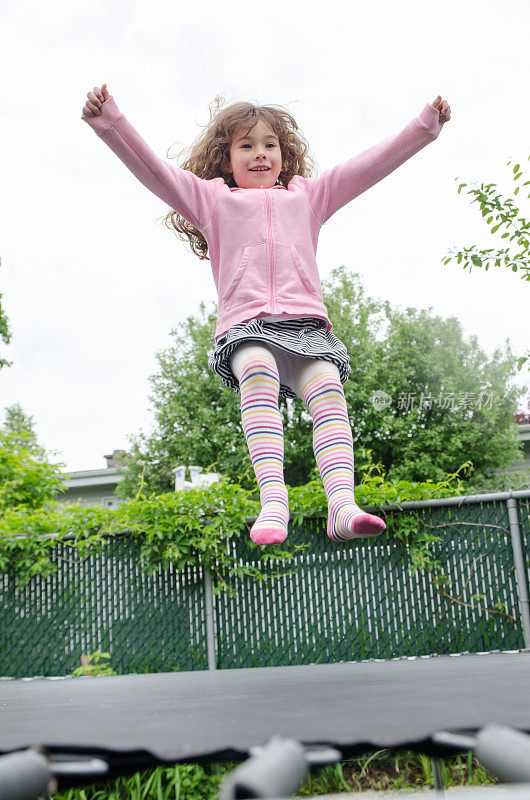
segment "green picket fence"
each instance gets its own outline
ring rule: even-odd
[[[299,527],[291,526],[285,550],[304,543],[310,546],[282,568],[290,573],[273,577],[279,566],[259,565],[268,580],[232,577],[235,596],[211,594],[211,577],[201,568],[159,570],[149,577],[140,570],[140,539],[124,536],[112,537],[103,553],[83,558],[65,544],[57,544],[53,556],[60,569],[47,579],[37,578],[19,590],[11,573],[0,575],[0,675],[5,677],[58,676],[70,674],[81,662],[81,655],[99,650],[111,652],[111,666],[119,673],[221,669],[350,661],[379,658],[530,648],[528,592],[530,538],[529,491],[403,504],[407,513],[412,510],[441,539],[430,547],[450,580],[441,592],[427,572],[410,573],[407,550],[387,532],[372,541],[364,539],[338,544],[327,539],[324,519],[308,519]],[[241,563],[253,563],[261,551],[252,549],[247,531],[230,544]]]

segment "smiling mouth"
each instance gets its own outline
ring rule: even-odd
[[[268,168],[252,168],[248,171],[261,172],[268,171],[271,169],[267,167]]]

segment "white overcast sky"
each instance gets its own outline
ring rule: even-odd
[[[402,307],[433,308],[434,314],[460,319],[466,338],[474,334],[489,356],[508,339],[517,356],[529,346],[530,284],[508,270],[465,271],[452,260],[446,267],[440,261],[453,246],[504,247],[507,241],[491,234],[471,196],[456,193],[459,181],[497,183],[504,196],[514,194],[509,159],[521,161],[530,177],[527,29],[530,25],[528,0],[450,0],[444,3],[415,0],[364,2],[289,0],[202,2],[68,0],[26,1],[4,0],[0,7],[0,63],[3,85],[0,113],[2,131],[0,289],[13,336],[2,352],[14,365],[0,370],[0,413],[17,401],[33,420],[39,443],[70,471],[105,467],[104,455],[129,446],[128,435],[152,432],[151,376],[158,372],[156,353],[172,345],[171,328],[198,311],[199,301],[217,301],[209,262],[201,261],[159,220],[169,209],[134,177],[80,117],[88,90],[105,82],[121,110],[160,157],[190,145],[209,118],[208,106],[219,93],[229,102],[245,100],[283,105],[295,117],[322,172],[398,132],[439,94],[451,105],[452,117],[434,142],[381,182],[337,212],[321,230],[317,258],[322,280],[339,264],[361,274],[368,293]],[[530,201],[519,192],[520,212],[528,218]],[[515,382],[530,384],[527,370]]]

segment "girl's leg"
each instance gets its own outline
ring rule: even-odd
[[[280,382],[278,368],[272,351],[265,345],[254,343],[246,343],[239,346],[231,356],[230,365],[240,384],[242,424],[259,487],[262,510],[252,528],[250,535],[254,542],[264,545],[279,543],[286,539],[289,518],[288,495],[284,480],[284,437],[282,421],[278,403]]]
[[[355,502],[354,493],[354,466],[353,439],[347,411],[345,396],[338,369],[333,363],[322,360],[300,358],[296,364],[292,388],[308,407],[313,420],[313,446],[317,463],[323,482],[328,502],[328,536],[335,541],[342,541],[360,537],[375,536],[383,532],[386,526],[383,520],[376,516],[363,512]]]

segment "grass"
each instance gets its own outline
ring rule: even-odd
[[[358,792],[369,791],[390,791],[409,790],[434,786],[431,760],[429,756],[411,751],[401,751],[379,750],[366,757],[346,760],[335,765],[329,765],[321,768],[307,779],[301,787],[297,795],[301,797],[314,795],[353,791]],[[499,783],[498,778],[483,767],[469,750],[465,755],[460,755],[440,760],[443,781],[446,788],[453,786],[466,786]]]
[[[361,758],[348,759],[337,764],[324,766],[314,770],[303,783],[295,797],[303,797],[332,793],[415,789],[434,786],[430,756],[409,751],[380,750]],[[181,764],[170,767],[159,767],[112,780],[95,784],[83,789],[78,788],[52,794],[53,800],[152,800],[216,800],[220,785],[225,776],[237,766],[239,762],[225,762],[218,765]],[[499,783],[497,777],[488,772],[477,760],[469,750],[466,754],[440,760],[444,787],[478,785]]]

